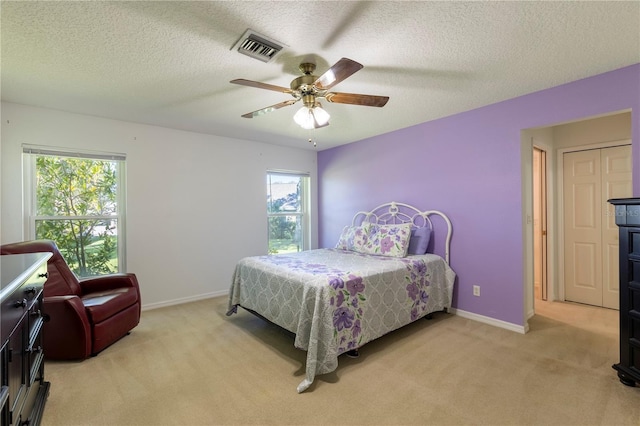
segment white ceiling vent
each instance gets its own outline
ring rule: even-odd
[[[283,48],[284,44],[258,33],[248,28],[242,36],[231,49],[264,62],[270,62]]]

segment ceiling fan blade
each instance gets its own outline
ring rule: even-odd
[[[242,115],[242,117],[247,118],[251,118],[263,115],[265,114],[281,108],[287,106],[291,105],[297,102],[297,100],[289,100],[255,111]]]
[[[386,96],[366,95],[362,94],[340,93],[335,93],[331,92],[325,94],[325,98],[328,102],[368,106],[379,107],[383,107],[390,98]]]
[[[319,90],[327,90],[344,80],[356,72],[363,68],[363,65],[348,58],[342,58],[328,70],[317,79],[314,84]]]
[[[269,84],[260,82],[243,79],[236,79],[230,81],[230,83],[247,86],[275,91],[283,93],[292,93],[292,90],[288,88]]]

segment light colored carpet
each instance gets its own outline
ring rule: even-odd
[[[430,320],[421,320],[364,346],[358,360],[340,356],[338,371],[317,377],[309,391],[298,395],[295,388],[303,378],[305,353],[294,348],[292,336],[244,311],[226,318],[226,296],[143,312],[141,323],[132,333],[93,358],[80,362],[46,362],[45,377],[52,383],[42,425],[197,425],[246,424],[299,425],[310,424],[345,425],[640,425],[640,389],[621,385],[611,365],[618,362],[617,312],[566,303],[536,302],[536,315],[531,321],[531,331],[524,335],[443,313]]]

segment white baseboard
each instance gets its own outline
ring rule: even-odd
[[[141,310],[145,311],[165,307],[192,302],[204,299],[212,298],[221,296],[228,295],[228,290],[223,290],[214,292],[188,297],[170,300],[156,303],[146,304],[142,304]]]
[[[528,323],[524,326],[511,323],[489,317],[465,311],[454,308],[449,308],[448,311],[456,315],[469,319],[480,322],[497,327],[524,334],[528,332],[529,328]]]

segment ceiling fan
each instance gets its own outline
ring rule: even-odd
[[[300,64],[299,68],[303,75],[294,79],[291,83],[289,88],[243,79],[237,79],[230,81],[230,83],[291,94],[295,98],[242,115],[245,118],[253,118],[296,103],[301,100],[304,106],[294,115],[294,121],[307,130],[323,127],[329,124],[329,114],[323,109],[318,99],[323,98],[328,102],[377,107],[383,107],[390,98],[385,96],[332,92],[328,90],[364,67],[361,64],[348,58],[342,58],[328,70],[319,77],[312,75],[317,65],[307,62]]]

